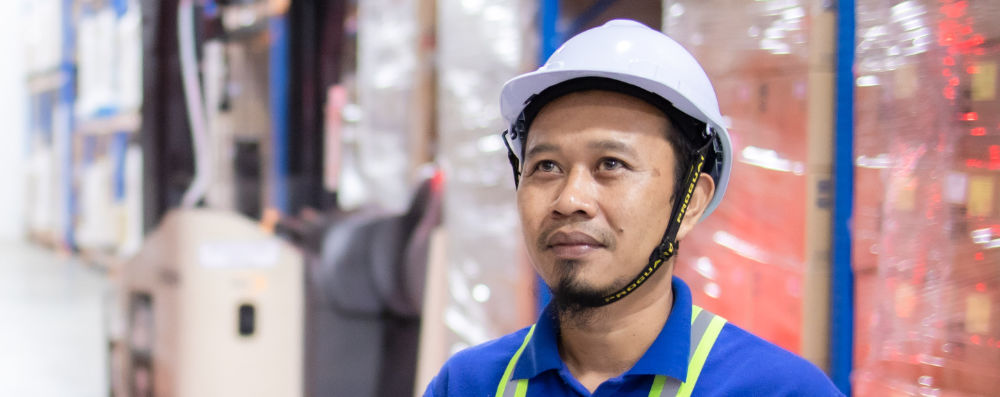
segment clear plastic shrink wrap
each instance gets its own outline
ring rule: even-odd
[[[444,238],[447,242],[440,277],[434,275],[434,263],[430,265],[424,314],[419,382],[427,382],[451,353],[519,329],[533,321],[535,315],[533,274],[522,255],[512,176],[499,132],[506,128],[499,112],[499,92],[504,82],[534,66],[535,60],[526,44],[534,35],[532,5],[520,0],[439,0],[437,5],[438,95],[438,158],[445,175]],[[439,287],[442,296],[431,297]]]
[[[1000,110],[997,98],[997,66],[1000,61],[1000,2],[980,0],[860,1],[857,6],[855,169],[854,264],[856,279],[856,328],[854,389],[859,396],[912,395],[955,396],[995,395],[1000,388],[1000,255],[1000,206],[997,202],[1000,162]]]
[[[664,31],[694,54],[713,82],[723,115],[728,118],[735,162],[726,196],[720,207],[681,242],[675,273],[690,285],[695,303],[772,342],[800,354],[822,367],[826,365],[828,320],[830,180],[832,150],[833,12],[828,2],[808,0],[757,1],[711,0],[678,0],[664,3]]]
[[[418,80],[415,76],[417,71],[420,32],[417,15],[418,0],[374,0],[358,2],[357,15],[358,30],[357,57],[357,101],[360,112],[355,133],[344,137],[348,147],[356,153],[352,158],[357,162],[354,166],[360,177],[357,181],[364,185],[351,190],[359,193],[341,198],[342,205],[351,208],[367,203],[374,203],[393,212],[405,211],[411,192],[411,176],[410,147],[413,133],[412,114],[417,108],[413,106],[414,90]],[[353,202],[349,197],[357,197]]]

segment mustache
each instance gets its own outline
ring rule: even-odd
[[[548,226],[543,228],[538,235],[535,242],[537,250],[542,251],[546,249],[550,246],[554,234],[571,234],[582,233],[594,239],[599,244],[610,250],[615,248],[616,243],[616,239],[613,233],[605,229],[586,225],[585,224],[571,225],[563,223]]]

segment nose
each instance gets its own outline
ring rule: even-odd
[[[577,215],[581,215],[587,218],[591,218],[596,215],[597,205],[595,197],[596,184],[591,175],[588,171],[579,167],[574,167],[568,174],[559,190],[554,202],[552,204],[552,211],[554,216],[563,217]]]

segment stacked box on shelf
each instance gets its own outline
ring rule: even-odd
[[[140,152],[134,136],[140,125],[139,110],[141,99],[141,14],[137,0],[116,0],[105,2],[77,2],[73,10],[78,32],[76,39],[78,80],[76,101],[74,107],[76,126],[74,133],[74,185],[78,197],[74,220],[75,234],[74,245],[85,252],[100,256],[133,253],[141,239],[141,199],[138,195],[141,189]]]
[[[23,3],[25,23],[24,42],[24,55],[30,97],[28,101],[31,115],[29,126],[28,180],[27,191],[28,233],[34,240],[63,249],[72,247],[72,211],[74,203],[72,184],[72,132],[73,120],[72,105],[74,98],[74,69],[72,59],[72,38],[73,28],[71,14],[72,4],[70,0],[41,0]]]
[[[113,247],[132,251],[137,245],[141,228],[134,219],[140,216],[136,197],[125,192],[139,192],[132,184],[139,183],[137,176],[126,183],[125,175],[136,175],[138,150],[126,145],[111,145],[111,142],[124,142],[118,134],[126,134],[137,129],[140,97],[138,56],[141,47],[140,17],[137,0],[118,0],[106,2],[86,2],[70,0],[39,0],[25,3],[26,28],[25,49],[30,93],[31,124],[29,132],[28,231],[35,239],[63,249]],[[114,186],[120,187],[116,196]]]
[[[127,255],[137,249],[141,239],[141,224],[135,223],[141,220],[141,208],[137,207],[141,186],[141,151],[130,142],[132,133],[124,131],[109,133],[76,135],[74,151],[76,173],[77,203],[78,214],[75,224],[75,245],[80,249],[99,256],[112,255]]]
[[[858,8],[856,140],[855,270],[858,288],[855,389],[859,395],[917,394],[950,396],[993,395],[1000,386],[1000,270],[1000,255],[993,250],[1000,246],[1000,208],[997,204],[1000,179],[1000,102],[997,98],[997,66],[1000,61],[1000,29],[994,22],[1000,14],[1000,4],[986,1],[928,0],[899,2],[861,1]]]
[[[32,96],[29,106],[30,110],[28,143],[26,189],[27,228],[28,234],[37,240],[45,240],[54,239],[56,227],[56,208],[54,200],[55,178],[55,169],[56,161],[52,148],[53,144],[52,135],[52,103],[56,94],[52,92],[36,92]]]
[[[709,1],[666,1],[664,7],[664,31],[693,52],[713,81],[723,115],[729,118],[735,162],[725,199],[713,215],[682,242],[676,273],[689,283],[696,303],[783,347],[801,354],[821,367],[827,366],[827,327],[829,271],[830,179],[832,150],[833,11],[827,3],[819,1],[769,1],[747,2],[717,0]]]

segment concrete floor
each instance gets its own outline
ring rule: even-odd
[[[46,249],[26,243],[0,242],[0,396],[77,397],[108,396],[108,360],[105,318],[110,286],[105,275],[99,270],[72,258],[57,255]]]

